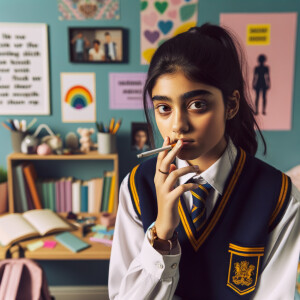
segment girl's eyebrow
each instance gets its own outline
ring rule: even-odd
[[[181,97],[182,100],[184,101],[190,98],[198,96],[207,95],[212,95],[212,93],[210,91],[202,89],[198,89],[200,90],[195,90],[184,93]],[[152,97],[152,101],[158,100],[163,101],[171,101],[171,99],[167,96],[156,95]]]

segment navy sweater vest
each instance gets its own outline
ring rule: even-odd
[[[227,179],[223,194],[218,200],[211,214],[205,224],[199,232],[195,231],[189,212],[182,198],[179,203],[180,224],[177,229],[182,252],[179,268],[180,276],[179,282],[175,293],[185,299],[225,300],[236,299],[250,299],[254,292],[259,279],[268,234],[279,222],[288,204],[291,190],[291,181],[286,175],[256,158],[247,154],[242,150],[238,150],[238,154],[230,174]],[[156,166],[156,158],[148,160],[134,168],[130,174],[129,181],[129,187],[135,211],[141,219],[145,231],[156,220],[157,210],[156,192],[153,180]]]

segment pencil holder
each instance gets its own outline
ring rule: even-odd
[[[25,133],[20,131],[11,131],[11,137],[12,147],[14,152],[21,152],[21,144],[25,136]]]
[[[97,137],[98,148],[98,152],[101,154],[106,154],[115,153],[117,152],[116,141],[116,135],[108,133],[98,132]]]

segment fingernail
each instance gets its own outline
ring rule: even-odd
[[[182,144],[182,141],[180,140],[177,141],[177,145],[179,148]]]
[[[169,137],[165,137],[164,140],[164,142],[166,142],[168,138]]]

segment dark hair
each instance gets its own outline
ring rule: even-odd
[[[110,36],[110,33],[109,32],[105,32],[105,36]]]
[[[232,33],[228,30],[218,26],[206,23],[200,27],[195,27],[168,40],[160,46],[154,54],[150,63],[147,79],[144,88],[143,99],[145,112],[149,130],[149,136],[152,146],[154,141],[151,120],[148,108],[147,94],[151,96],[153,88],[158,78],[164,74],[172,74],[179,70],[183,72],[187,78],[196,82],[201,82],[215,87],[221,90],[225,107],[227,106],[228,98],[231,97],[234,91],[238,90],[240,94],[240,99],[239,110],[234,118],[226,121],[225,133],[225,137],[230,137],[235,145],[242,148],[249,153],[255,155],[258,146],[255,129],[257,129],[262,139],[264,146],[264,155],[266,152],[266,144],[255,118],[253,109],[250,105],[250,98],[248,88],[243,76],[247,77],[246,70],[247,65],[240,45]]]
[[[93,42],[93,44],[97,44],[100,45],[102,43],[98,40],[96,38]]]
[[[266,60],[267,59],[265,55],[264,54],[260,54],[258,57],[258,61],[263,64]]]

